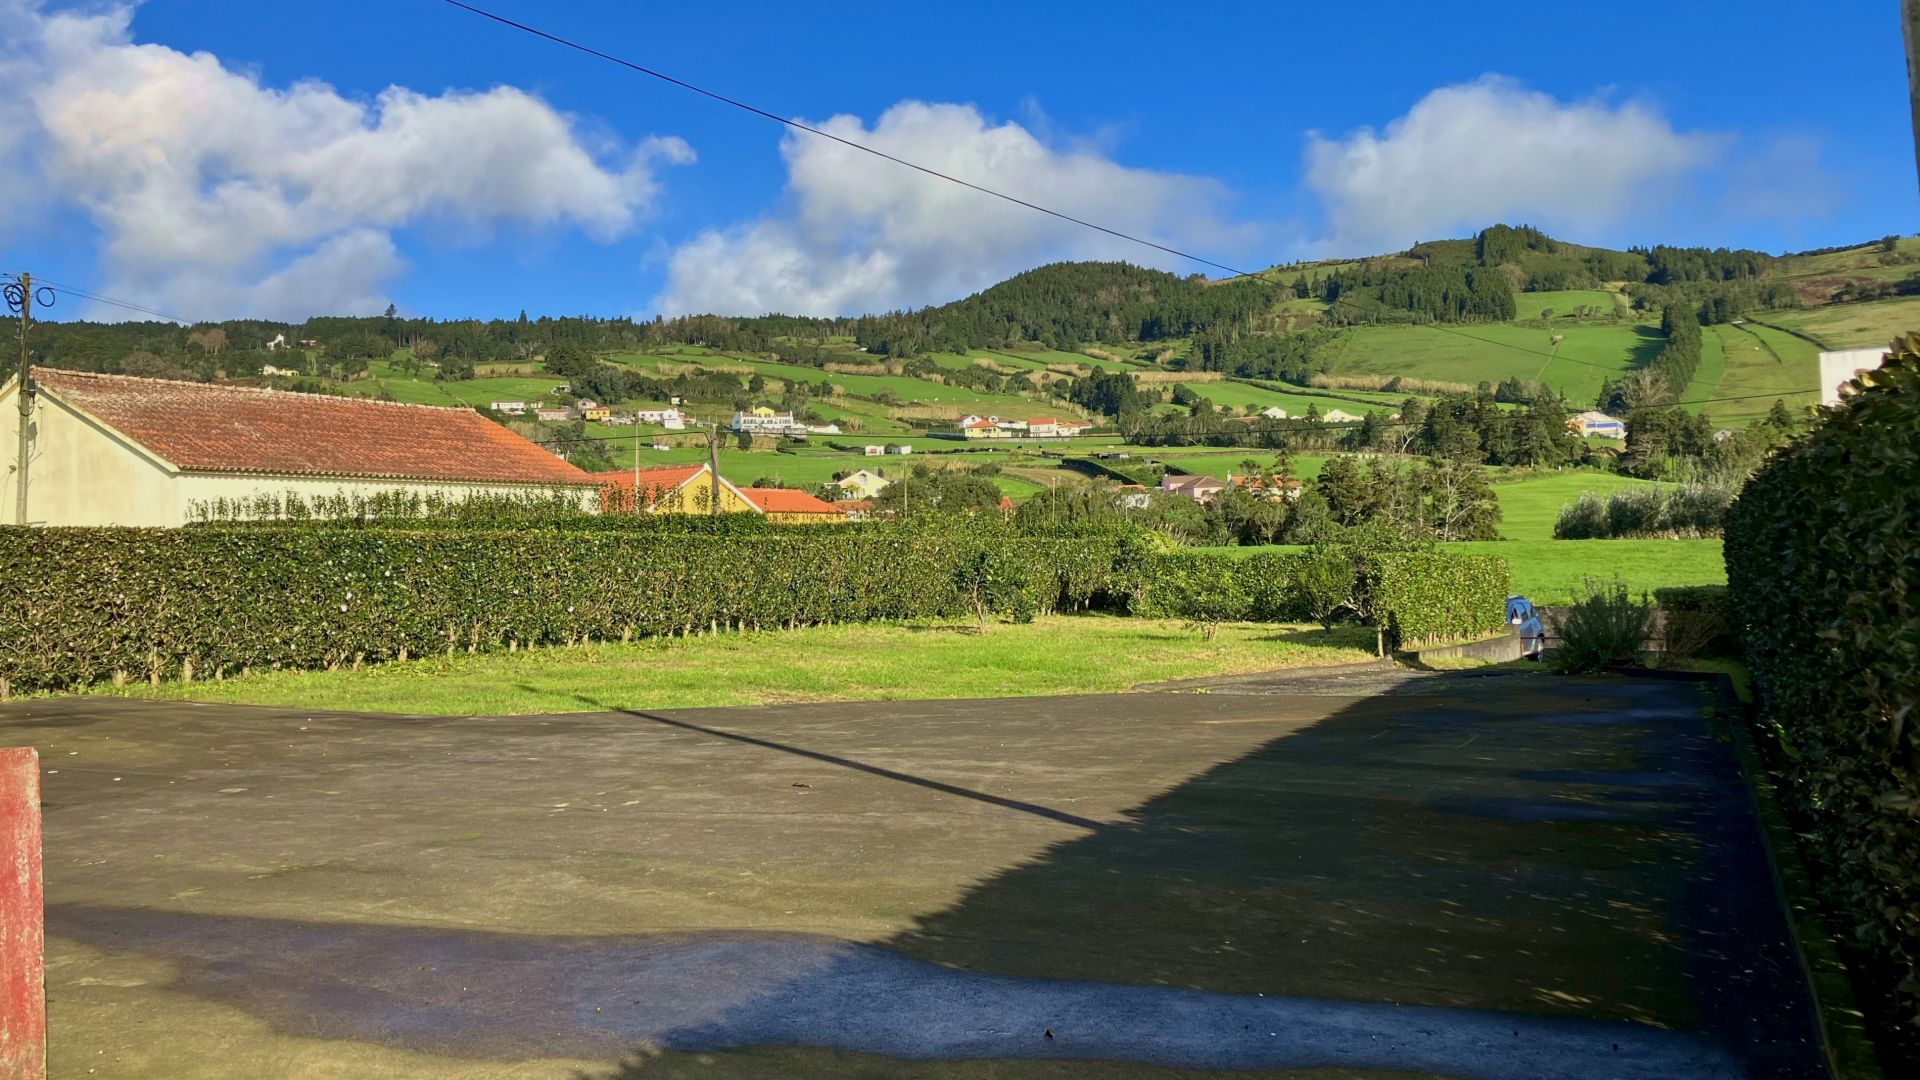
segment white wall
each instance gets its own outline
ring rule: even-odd
[[[1887,355],[1887,349],[1880,347],[1827,352],[1819,353],[1821,405],[1836,405],[1840,400],[1839,388],[1859,372],[1879,368]]]
[[[397,491],[461,500],[476,495],[540,494],[552,489],[539,485],[525,485],[222,473],[182,473],[97,422],[44,393],[37,397],[30,428],[33,438],[30,462],[28,524],[59,526],[179,526],[192,519],[195,504],[248,499],[260,495],[315,497],[361,496]],[[0,514],[0,524],[16,524],[18,411],[12,386],[0,390]],[[598,510],[597,488],[577,488],[582,508]]]

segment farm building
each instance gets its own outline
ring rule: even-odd
[[[891,483],[879,474],[867,469],[860,469],[834,481],[833,484],[850,499],[870,499],[877,495]]]
[[[772,521],[785,524],[828,524],[845,522],[848,516],[842,508],[802,491],[786,489],[750,488],[740,489],[749,502]]]
[[[1160,488],[1165,493],[1184,496],[1201,503],[1207,503],[1228,485],[1212,476],[1194,476],[1169,473],[1162,477]]]
[[[576,490],[589,506],[594,482],[588,474],[469,409],[404,404],[263,389],[35,368],[26,522],[59,526],[179,526],[196,517],[196,510],[263,497],[356,498],[399,492],[452,499]],[[0,522],[17,523],[18,377],[0,387],[0,449],[8,461]]]
[[[1623,438],[1625,434],[1625,423],[1619,419],[1597,411],[1590,410],[1579,414],[1567,421],[1567,425],[1570,430],[1584,437],[1604,437]]]
[[[602,513],[704,514],[713,512],[716,489],[720,513],[760,512],[743,492],[723,477],[717,478],[707,463],[639,469],[627,469],[590,474],[592,479],[602,486]]]

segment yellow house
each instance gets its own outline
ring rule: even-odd
[[[737,487],[723,477],[716,479],[709,465],[703,463],[634,470],[618,470],[592,474],[592,478],[602,485],[602,513],[712,514],[717,491],[720,513],[757,513],[761,511]]]
[[[583,508],[591,506],[597,482],[588,474],[470,409],[405,404],[264,389],[35,368],[26,475],[28,525],[177,527],[213,509],[265,499],[363,499],[381,494],[404,493],[462,501],[471,497],[577,492]],[[0,524],[19,524],[18,376],[0,387]]]
[[[611,408],[604,406],[582,408],[582,419],[588,421],[598,421],[603,422],[609,419],[611,415]]]
[[[892,483],[872,470],[860,469],[841,479],[834,481],[834,485],[844,492],[843,498],[854,499],[872,499]]]

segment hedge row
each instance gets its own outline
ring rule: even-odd
[[[1394,645],[1409,646],[1494,633],[1504,627],[1509,578],[1506,560],[1497,557],[1415,552],[1380,554],[1357,566],[1350,551],[1331,548],[1294,554],[1261,554],[1246,558],[1199,552],[1168,553],[1127,561],[1115,582],[1133,614],[1208,622],[1235,620],[1330,623],[1344,614],[1378,622]]]
[[[1822,897],[1869,974],[1868,996],[1891,1032],[1904,1068],[1920,1069],[1920,335],[1877,371],[1864,375],[1855,392],[1808,437],[1778,454],[1749,482],[1727,515],[1725,544],[1731,611],[1738,622],[1761,711],[1762,731],[1785,803],[1797,824]]]
[[[432,654],[676,634],[719,628],[761,628],[970,614],[982,597],[992,610],[1021,617],[1095,603],[1106,593],[1119,547],[1113,540],[1035,540],[1002,533],[940,535],[885,528],[804,531],[767,535],[654,536],[599,532],[477,532],[208,527],[179,530],[100,529],[0,530],[0,574],[15,585],[13,617],[0,624],[0,676],[15,690],[57,689],[108,679],[209,678],[254,669],[349,666]]]

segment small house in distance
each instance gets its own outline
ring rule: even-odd
[[[832,524],[847,521],[847,515],[840,507],[802,491],[789,489],[748,487],[741,490],[746,499],[770,520],[781,524]]]
[[[707,463],[618,470],[590,474],[602,487],[602,512],[610,514],[626,513],[665,514],[706,514],[714,512],[714,500],[719,499],[719,513],[748,513],[760,510],[742,491],[723,477],[716,477]]]
[[[865,469],[860,469],[834,481],[833,486],[843,493],[842,498],[853,500],[872,499],[891,483],[878,473]]]
[[[1193,499],[1197,502],[1206,503],[1226,487],[1225,483],[1211,476],[1197,476],[1174,474],[1170,473],[1162,477],[1160,488],[1164,493],[1179,495]]]
[[[62,526],[179,526],[195,518],[197,510],[263,498],[362,498],[401,492],[460,501],[476,496],[538,495],[556,490],[575,490],[589,507],[595,482],[588,474],[471,409],[407,404],[256,388],[35,368],[27,523]],[[15,524],[17,469],[10,461],[18,433],[17,378],[0,387],[0,447],[9,460],[0,520]]]
[[[1625,426],[1622,420],[1600,412],[1590,410],[1579,414],[1569,419],[1566,424],[1570,430],[1583,437],[1602,437],[1625,438]]]

